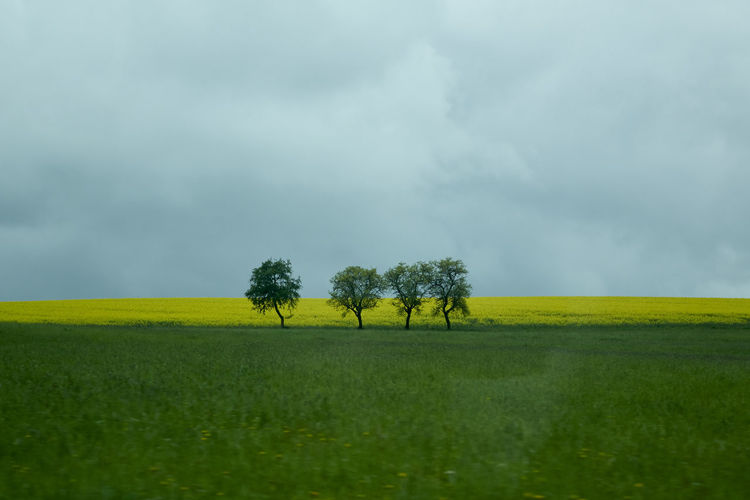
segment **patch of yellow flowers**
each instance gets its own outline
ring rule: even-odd
[[[456,326],[483,327],[518,325],[565,325],[690,324],[750,324],[750,299],[622,297],[477,297],[468,299],[471,315],[465,318],[456,316],[451,320]],[[0,302],[0,322],[112,325],[262,326],[279,326],[278,317],[272,313],[262,315],[253,310],[250,303],[244,298],[163,298],[159,299],[113,299],[7,302]],[[351,315],[344,317],[326,303],[325,299],[303,298],[287,323],[289,327],[356,327],[356,319]],[[403,328],[404,320],[391,304],[391,299],[383,299],[377,308],[363,311],[364,326]],[[442,317],[432,317],[428,303],[422,313],[412,317],[412,328],[445,326]]]

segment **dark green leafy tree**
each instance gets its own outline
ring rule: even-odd
[[[435,306],[433,312],[436,316],[442,313],[446,322],[447,329],[451,329],[450,316],[454,311],[464,316],[470,315],[466,299],[471,295],[471,286],[467,280],[468,271],[461,260],[446,258],[439,261],[430,262],[431,271],[428,288],[430,296],[435,300]]]
[[[272,309],[276,312],[280,319],[282,328],[285,328],[285,316],[282,311],[286,313],[287,319],[292,317],[292,312],[296,307],[300,297],[301,281],[299,277],[293,279],[292,272],[291,260],[273,260],[269,259],[253,270],[250,280],[250,288],[245,292],[245,296],[251,301],[256,310],[263,314]]]
[[[357,266],[350,266],[333,276],[330,281],[332,289],[329,293],[331,298],[328,300],[328,304],[333,307],[342,310],[342,316],[346,316],[350,312],[354,313],[358,320],[358,328],[363,329],[362,314],[364,310],[376,307],[380,300],[385,286],[383,279],[374,269],[367,269]]]
[[[397,308],[398,314],[406,316],[405,329],[410,329],[410,318],[413,312],[418,315],[428,294],[431,274],[431,266],[423,262],[409,265],[402,262],[384,273],[383,277],[388,287],[394,294],[393,305]]]

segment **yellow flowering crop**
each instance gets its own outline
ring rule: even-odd
[[[512,325],[554,325],[681,324],[750,324],[750,299],[621,297],[477,297],[467,300],[472,315],[465,318],[457,316],[451,320],[456,326],[475,327],[498,327]],[[262,315],[253,310],[245,298],[163,298],[159,299],[112,299],[6,302],[0,302],[0,322],[114,325],[263,326],[278,326],[278,318],[273,314]],[[286,324],[291,327],[356,327],[356,319],[350,315],[344,318],[327,304],[325,299],[304,298],[300,300],[298,307]],[[364,326],[403,328],[403,318],[397,314],[389,299],[384,299],[378,307],[363,313]],[[426,307],[422,314],[412,317],[412,328],[444,326],[442,317],[432,317]]]

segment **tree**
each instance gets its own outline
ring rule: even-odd
[[[357,266],[350,266],[336,274],[330,281],[333,288],[329,293],[331,297],[328,301],[329,306],[342,310],[342,316],[346,316],[348,312],[353,312],[358,320],[358,328],[362,330],[362,311],[377,306],[384,288],[383,278],[374,269],[367,269]]]
[[[438,315],[442,312],[446,322],[447,329],[451,328],[449,315],[455,311],[465,316],[470,315],[466,299],[471,294],[471,286],[467,281],[466,276],[468,272],[463,262],[456,259],[446,258],[439,261],[430,262],[431,270],[428,289],[431,296],[435,301],[434,315]]]
[[[252,302],[254,308],[262,314],[273,308],[281,320],[281,328],[285,327],[285,317],[281,311],[285,309],[289,312],[286,317],[291,319],[293,310],[296,306],[300,297],[301,279],[292,277],[292,269],[290,260],[273,260],[269,259],[253,270],[250,280],[250,288],[245,292],[245,296]]]
[[[402,262],[385,272],[383,276],[388,287],[394,292],[395,296],[392,302],[397,309],[398,313],[406,316],[405,329],[410,329],[410,319],[412,312],[419,313],[423,304],[424,300],[428,293],[428,287],[430,283],[431,269],[430,265],[423,262],[419,262],[412,265],[407,265]]]

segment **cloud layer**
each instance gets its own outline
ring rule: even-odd
[[[90,297],[177,296],[242,296],[251,269],[270,256],[290,258],[303,281],[303,296],[327,296],[329,277],[348,264],[385,269],[393,264],[453,256],[466,262],[476,295],[639,295],[750,296],[750,233],[746,229],[750,176],[750,32],[746,28],[750,3],[725,0],[699,6],[663,0],[649,3],[576,1],[563,6],[550,1],[294,2],[77,2],[6,2],[0,9],[0,65],[8,69],[0,80],[0,274],[0,300]]]

